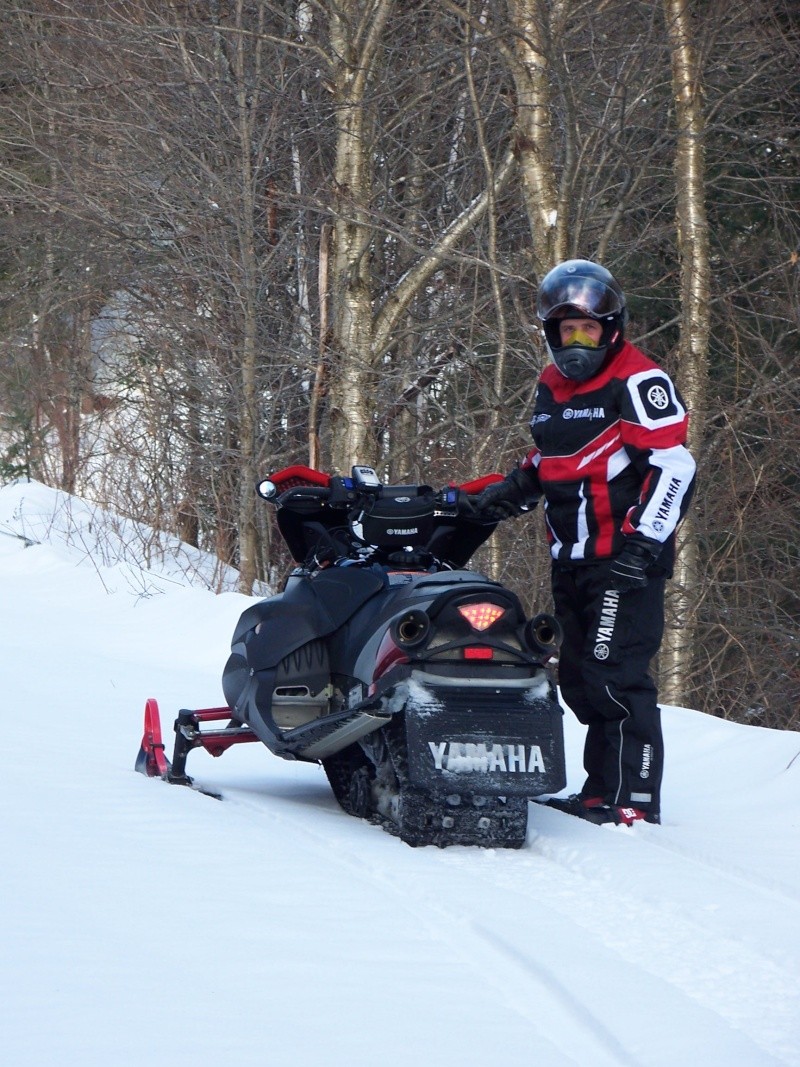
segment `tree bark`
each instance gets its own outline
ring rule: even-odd
[[[241,256],[242,341],[240,358],[241,394],[239,421],[240,469],[238,530],[239,550],[239,589],[246,594],[251,594],[258,572],[258,540],[255,513],[256,456],[259,417],[257,359],[257,292],[259,283],[256,250],[256,216],[253,167],[251,157],[251,147],[253,143],[253,117],[257,112],[257,88],[247,86],[244,62],[244,40],[239,33],[233,40],[234,66],[237,82],[236,95],[241,172],[241,213],[239,221],[239,241]],[[243,24],[243,0],[237,0],[236,25],[241,29]],[[260,51],[256,45],[255,69],[257,86],[260,70]]]
[[[678,382],[692,417],[689,442],[695,455],[699,455],[703,431],[708,373],[709,305],[710,276],[708,227],[705,204],[704,118],[701,74],[694,44],[696,35],[690,10],[692,0],[663,0],[672,64],[672,86],[677,126],[677,144],[675,168],[677,195],[677,228],[681,276],[681,322]],[[696,604],[700,578],[697,541],[690,514],[682,529],[682,542],[675,569],[675,581],[669,597],[668,626],[660,662],[661,690],[665,703],[680,703],[684,683],[690,672],[696,629]]]
[[[372,333],[372,289],[370,248],[373,232],[371,221],[372,181],[372,144],[368,90],[380,53],[381,38],[393,6],[393,0],[371,0],[365,5],[359,0],[347,0],[333,9],[330,16],[330,35],[333,52],[335,109],[337,136],[334,181],[334,212],[332,268],[332,340],[338,371],[330,393],[330,417],[332,465],[336,471],[347,473],[354,462],[370,464],[376,461],[376,443],[371,430],[371,398],[374,392]]]
[[[540,278],[557,262],[566,258],[567,238],[565,212],[560,212],[553,145],[554,141],[551,117],[550,59],[551,19],[556,19],[562,4],[553,5],[547,0],[509,0],[509,13],[515,32],[512,51],[507,54],[516,92],[515,147],[519,161],[523,196],[531,232],[533,265],[536,275]]]

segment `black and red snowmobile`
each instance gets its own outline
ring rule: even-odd
[[[557,702],[550,667],[561,641],[558,621],[544,613],[528,619],[517,596],[501,584],[465,567],[472,555],[496,528],[478,513],[470,499],[498,475],[436,491],[427,485],[385,485],[371,468],[355,466],[350,477],[331,476],[307,467],[292,465],[259,484],[258,494],[276,506],[279,529],[297,565],[279,594],[254,604],[243,613],[235,630],[222,681],[227,707],[179,711],[172,761],[166,759],[156,701],[146,702],[144,735],[136,769],[187,786],[186,755],[198,746],[216,756],[240,742],[260,741],[281,758],[320,763],[344,812],[379,823],[411,845],[521,847],[526,837],[529,798],[559,792],[566,784],[562,710]]]

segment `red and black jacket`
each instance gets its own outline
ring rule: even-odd
[[[695,462],[685,445],[689,415],[669,375],[627,341],[622,348],[591,380],[581,383],[565,378],[553,364],[545,369],[538,385],[531,429],[535,445],[522,464],[522,469],[543,493],[551,553],[555,561],[579,563],[609,558],[619,553],[627,536],[639,535],[666,545],[658,564],[668,573],[671,569],[674,533],[687,508],[694,486]]]

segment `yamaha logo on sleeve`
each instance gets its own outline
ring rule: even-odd
[[[668,381],[665,377],[660,376],[655,380],[651,376],[638,382],[638,392],[644,411],[649,419],[658,420],[678,415],[678,408]]]
[[[648,390],[647,397],[648,401],[656,408],[662,411],[666,409],[670,403],[670,399],[666,389],[658,385],[654,385]]]

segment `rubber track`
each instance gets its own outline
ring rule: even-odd
[[[408,778],[408,765],[404,721],[397,715],[382,731],[398,787],[397,819],[376,815],[375,821],[379,821],[383,828],[413,847],[433,845],[442,848],[454,845],[474,846],[492,848],[520,848],[526,842],[528,803],[526,798],[479,797],[477,806],[472,797],[463,797],[460,805],[454,806],[410,785]]]

